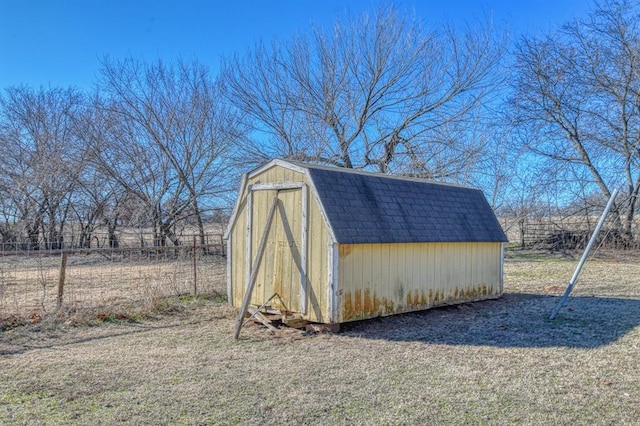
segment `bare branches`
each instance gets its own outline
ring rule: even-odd
[[[82,94],[74,90],[16,87],[7,89],[4,96],[0,97],[0,139],[3,155],[0,168],[4,183],[0,198],[6,219],[22,226],[34,247],[38,246],[41,236],[44,243],[53,248],[60,247],[66,217],[69,211],[71,198],[76,186],[76,180],[86,161],[82,147],[75,136],[75,128],[78,116],[83,104]]]
[[[424,152],[426,146],[450,146],[452,139],[448,131],[469,118],[480,107],[488,92],[497,82],[500,74],[493,72],[501,57],[503,45],[487,27],[470,28],[462,35],[450,28],[427,30],[415,19],[403,16],[393,8],[381,8],[358,19],[339,21],[329,30],[314,28],[309,36],[299,35],[289,42],[279,42],[268,47],[260,43],[243,55],[227,58],[221,69],[228,100],[248,115],[253,124],[254,136],[264,142],[263,155],[300,158],[347,167],[372,167],[385,172],[426,173],[436,177],[446,174],[426,154],[418,161],[417,155]]]
[[[625,184],[630,201],[625,226],[625,233],[631,238],[631,225],[640,184],[640,106],[638,92],[640,85],[640,28],[638,22],[638,10],[625,1],[607,0],[599,4],[588,17],[568,23],[557,33],[540,40],[525,37],[518,45],[516,55],[517,78],[514,84],[514,119],[532,151],[556,161],[562,167],[580,167],[585,169],[606,200],[610,196],[611,188]]]
[[[4,155],[0,162],[0,206],[5,223],[1,225],[3,238],[10,238],[9,225],[22,227],[35,248],[43,240],[51,249],[62,243],[63,228],[70,214],[73,218],[73,225],[81,229],[80,245],[90,245],[91,235],[98,226],[106,227],[110,235],[109,245],[119,244],[111,236],[122,222],[150,227],[156,231],[156,244],[163,245],[168,238],[176,241],[175,228],[178,221],[195,222],[204,240],[203,204],[213,207],[227,202],[219,200],[233,189],[235,147],[244,134],[236,113],[221,101],[217,83],[209,77],[207,68],[194,62],[166,65],[160,61],[149,64],[129,58],[121,62],[105,60],[98,93],[91,96],[69,89],[50,89],[10,88],[0,99],[0,141]]]
[[[161,231],[161,239],[165,237],[176,220],[187,212],[193,215],[199,227],[201,239],[205,239],[200,203],[203,199],[219,195],[229,190],[230,163],[227,156],[242,136],[243,131],[236,115],[219,100],[217,84],[210,78],[206,68],[196,62],[167,65],[160,61],[148,64],[129,58],[120,62],[104,60],[100,86],[108,100],[103,105],[115,118],[118,124],[111,134],[112,147],[103,151],[103,161],[115,179],[154,211],[152,221]]]

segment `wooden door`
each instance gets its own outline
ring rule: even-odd
[[[302,211],[301,188],[278,190],[278,205],[274,222],[274,258],[272,287],[274,292],[281,296],[275,300],[274,308],[297,312],[302,312],[301,297],[301,288],[303,275],[302,254],[302,222]]]
[[[277,309],[306,314],[306,260],[307,232],[306,219],[307,187],[304,183],[290,182],[292,183],[254,185],[249,204],[250,217],[248,231],[249,253],[247,257],[251,263],[246,263],[246,276],[250,277],[252,267],[258,255],[260,241],[266,229],[268,208],[272,203],[273,197],[277,197],[276,208],[267,234],[266,247],[263,253],[261,264],[256,275],[255,285],[251,297],[251,304],[260,306],[271,298],[270,306]],[[279,296],[272,298],[275,293]]]

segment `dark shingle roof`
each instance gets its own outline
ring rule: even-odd
[[[372,243],[445,242],[506,242],[507,238],[482,192],[477,189],[419,180],[396,178],[378,174],[355,172],[346,169],[332,168],[296,162],[290,163],[307,168],[338,243],[345,244]]]

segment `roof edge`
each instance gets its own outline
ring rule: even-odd
[[[303,165],[306,163],[301,163],[297,164],[290,161],[283,159],[277,158],[269,161],[253,169],[247,173],[249,179],[258,174],[262,173],[267,170],[273,167],[278,166],[285,167],[291,170],[304,174],[308,168]]]
[[[424,183],[470,189],[481,190],[475,187],[448,182],[445,182],[428,179],[412,177],[400,175],[387,174],[378,172],[373,172],[357,169],[309,163],[297,160],[279,159],[275,159],[264,165],[267,166],[272,167],[271,163],[277,161],[282,165],[291,166],[292,169],[296,168],[300,171],[299,169],[308,169],[313,168],[322,170],[371,176],[375,176],[387,179],[391,179]]]

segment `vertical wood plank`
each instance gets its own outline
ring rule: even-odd
[[[252,185],[249,185],[247,195],[246,227],[245,246],[245,253],[244,257],[245,271],[244,270],[245,283],[244,287],[246,291],[247,286],[248,287],[251,270],[252,254],[251,250],[253,242],[252,230],[253,214],[253,204]]]
[[[301,204],[301,212],[300,225],[301,239],[300,262],[301,266],[300,289],[300,298],[301,310],[303,314],[307,314],[307,256],[308,248],[307,237],[308,233],[307,218],[308,214],[307,191],[307,186],[303,184],[300,192]]]
[[[250,279],[247,287],[236,323],[234,334],[234,339],[237,340],[239,336],[245,314],[246,314],[257,275],[257,272],[260,268],[269,232],[275,211],[278,204],[278,199],[276,195],[273,199],[271,207],[268,214],[267,220],[256,255],[256,260],[252,267]]]

